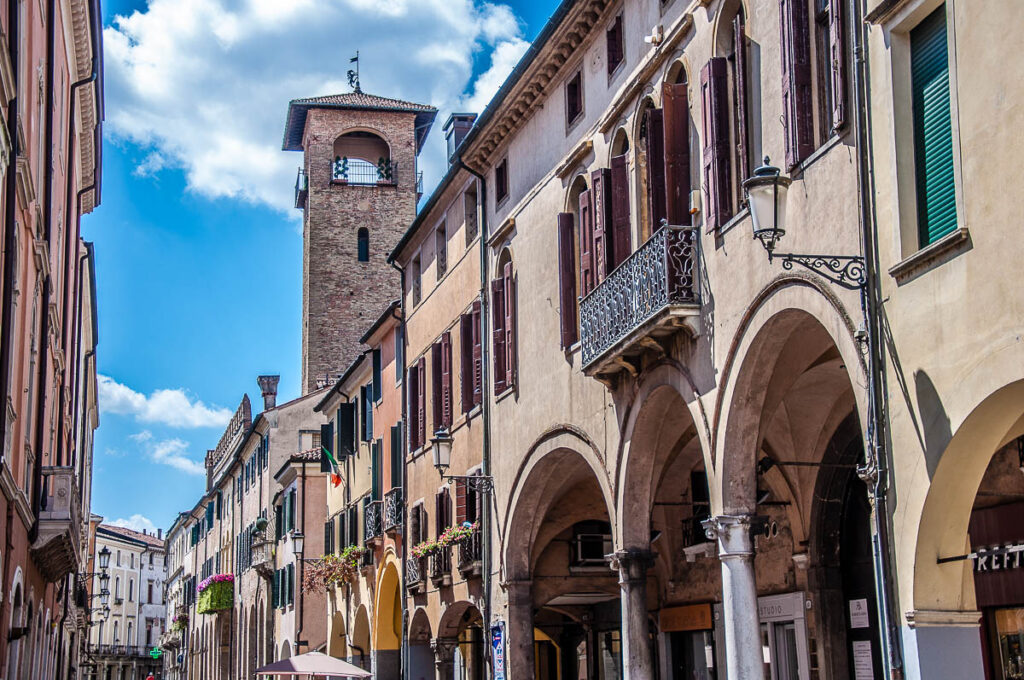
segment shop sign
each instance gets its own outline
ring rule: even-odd
[[[1022,565],[1022,554],[1024,554],[1024,543],[1003,546],[977,550],[970,555],[973,560],[975,573],[993,572],[1002,570],[1019,569]]]
[[[712,614],[710,604],[698,604],[694,605],[671,607],[662,609],[660,613],[660,629],[664,632],[675,632],[709,630],[713,628]]]
[[[504,639],[504,627],[501,621],[491,628],[492,638],[493,680],[505,680],[505,667],[504,654],[505,650]]]

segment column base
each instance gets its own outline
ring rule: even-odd
[[[909,623],[902,628],[904,647],[905,680],[935,680],[985,677],[979,612],[946,612],[916,611],[908,614]]]

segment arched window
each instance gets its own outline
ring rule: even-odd
[[[333,146],[334,152],[331,175],[332,182],[343,184],[372,186],[380,184],[394,184],[397,178],[397,168],[392,160],[388,143],[380,136],[372,132],[359,130],[346,133],[336,139]]]
[[[359,262],[369,262],[369,233],[368,229],[364,227],[359,227],[357,234],[357,258]]]
[[[494,384],[495,394],[501,394],[515,385],[517,370],[517,338],[516,325],[517,321],[516,284],[510,252],[506,247],[499,256],[494,278],[491,283],[492,289],[492,304],[494,335]]]
[[[686,71],[681,63],[677,63],[662,87],[662,99],[664,127],[664,146],[666,201],[666,218],[671,225],[689,225],[692,221],[690,209],[690,196],[693,184],[691,166],[691,141],[693,133],[689,102],[689,85]]]
[[[644,243],[656,229],[664,215],[664,160],[662,110],[656,108],[651,98],[646,98],[640,106],[637,116],[637,170],[639,215],[638,234],[638,243]]]

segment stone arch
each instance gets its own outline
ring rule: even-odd
[[[724,56],[728,54],[727,47],[722,41],[727,37],[731,45],[731,21],[737,12],[742,12],[745,17],[751,17],[747,0],[725,0],[720,5],[712,21],[712,30],[711,34],[714,38],[713,47],[713,56]]]
[[[969,552],[968,525],[977,492],[990,462],[997,451],[1024,433],[1024,377],[1004,384],[979,401],[966,414],[948,413],[953,428],[948,443],[931,454],[937,458],[929,464],[931,481],[921,506],[915,543],[905,542],[914,546],[914,557],[905,561],[913,564],[912,602],[905,608],[912,611],[972,611],[976,609],[971,560],[939,564],[937,559]],[[982,363],[990,365],[974,367],[978,375],[1020,376],[1020,366],[999,365],[1010,361],[1010,356],[986,358]],[[911,514],[917,507],[910,507],[906,511]]]
[[[248,676],[253,676],[258,663],[257,653],[258,647],[257,630],[258,624],[256,603],[252,603],[247,614],[243,610],[243,617],[244,617],[242,630],[247,632],[247,641],[245,645],[245,666],[247,669]]]
[[[619,126],[612,132],[611,141],[609,145],[608,163],[610,166],[612,157],[628,154],[632,147],[630,134],[625,126]]]
[[[656,501],[664,494],[672,495],[669,503],[691,502],[693,495],[690,485],[693,470],[706,470],[710,441],[707,420],[692,384],[683,367],[671,361],[664,361],[642,375],[621,429],[623,435],[616,467],[617,485],[616,489],[618,528],[621,548],[648,550],[655,522],[653,515]],[[687,547],[691,541],[677,534],[676,527],[692,528],[693,523],[676,522],[682,514],[659,529],[666,544],[682,541],[682,545],[656,551],[665,559],[665,569],[671,569],[672,555],[678,555],[681,547]],[[666,506],[658,512],[666,513]]]
[[[366,605],[360,605],[356,612],[349,641],[350,655],[350,661],[365,669],[369,668],[371,661],[371,638],[370,619]]]
[[[547,509],[553,504],[558,489],[567,487],[566,481],[572,477],[589,475],[596,483],[597,496],[602,502],[614,529],[615,523],[613,517],[615,505],[611,484],[604,466],[604,461],[591,440],[574,427],[564,425],[553,428],[539,437],[531,447],[515,476],[505,514],[503,567],[508,579],[528,579],[532,566],[530,548],[535,542],[537,531]]]
[[[347,634],[343,612],[338,611],[334,613],[330,620],[330,627],[327,645],[327,652],[330,656],[341,659],[347,658]]]
[[[373,633],[373,651],[376,658],[376,669],[380,677],[389,677],[393,674],[397,675],[401,668],[400,652],[401,648],[403,623],[403,605],[398,564],[393,552],[389,551],[379,569],[373,611],[374,618]]]
[[[843,384],[850,387],[863,433],[867,391],[853,387],[867,384],[866,367],[855,340],[853,322],[835,297],[817,282],[800,277],[781,277],[761,292],[748,308],[733,339],[722,372],[722,384],[713,421],[715,483],[712,487],[712,501],[716,511],[728,514],[745,514],[754,510],[756,483],[755,458],[763,442],[765,422],[793,382],[803,375],[798,366],[816,348],[799,344],[801,334],[810,334],[823,351],[831,351],[830,360],[843,368],[847,374]],[[819,455],[827,444],[827,437],[816,444]],[[779,360],[793,362],[792,366],[782,365]]]
[[[429,617],[424,607],[417,607],[411,616],[408,631],[409,665],[410,669],[432,669],[435,660],[431,645],[433,635]],[[424,672],[423,677],[432,677],[429,672]]]
[[[341,130],[336,136],[332,144],[334,156],[345,156],[345,150],[355,153],[349,153],[349,158],[360,158],[375,165],[379,157],[391,158],[391,145],[386,134],[381,130],[368,126],[353,126]]]
[[[290,641],[286,640],[281,643],[279,660],[287,659],[291,657],[291,646]]]
[[[438,624],[437,638],[457,638],[466,624],[475,618],[482,621],[479,610],[473,602],[462,600],[451,604],[446,607]]]

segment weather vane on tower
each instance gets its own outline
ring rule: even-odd
[[[355,63],[355,69],[349,69],[347,73],[349,84],[353,88],[355,93],[361,93],[361,90],[359,76],[359,53],[357,50],[356,56],[350,59],[350,63]]]

